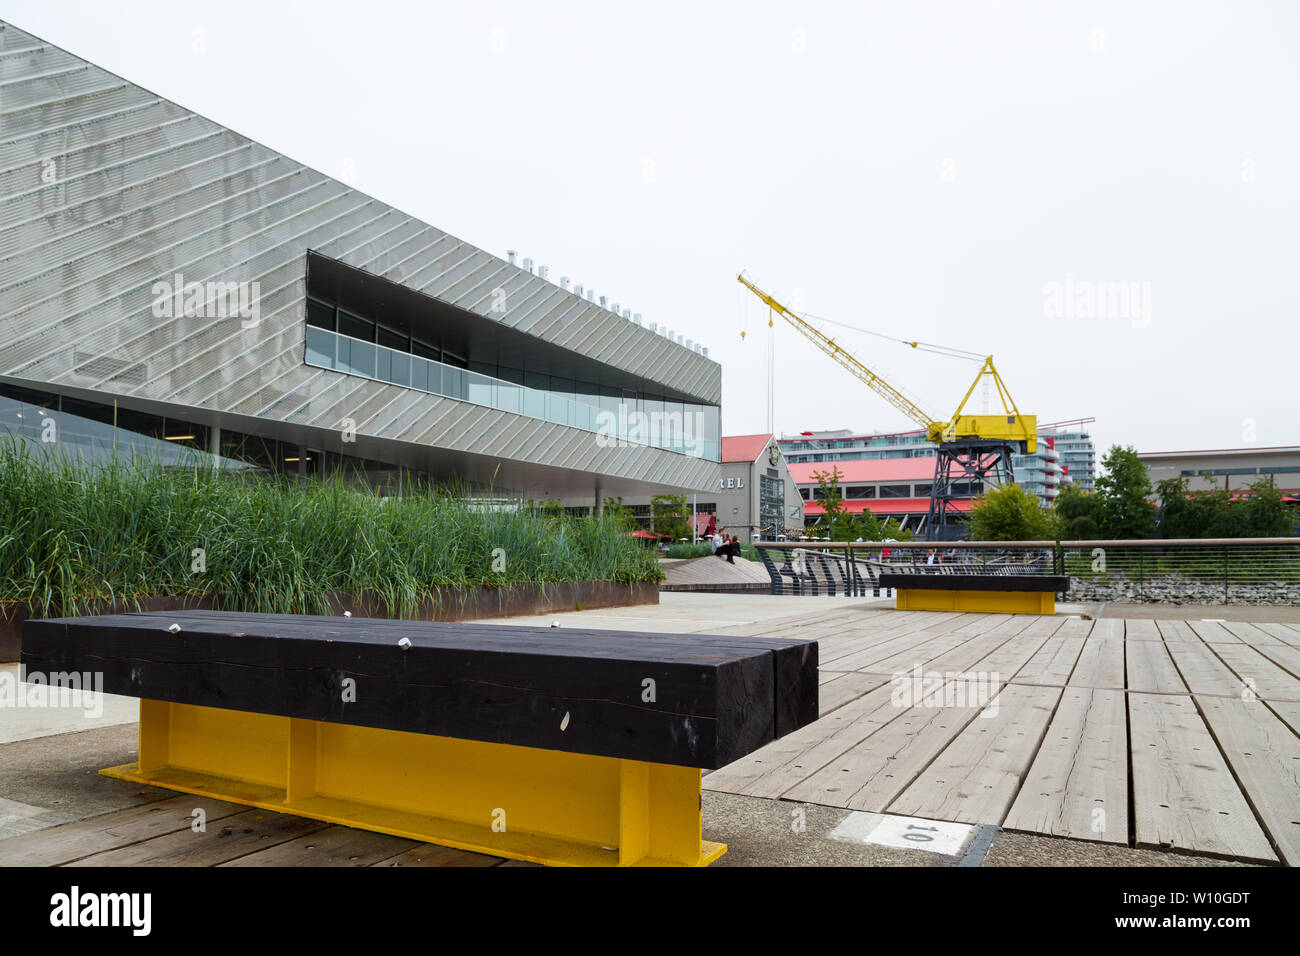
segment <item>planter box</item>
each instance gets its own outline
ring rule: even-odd
[[[454,621],[529,615],[574,610],[580,604],[583,609],[659,603],[658,582],[621,583],[602,581],[574,582],[521,583],[497,587],[484,585],[470,588],[438,588],[420,602],[412,619],[435,621]],[[10,605],[0,609],[0,662],[19,661],[22,623],[34,615],[26,605]],[[393,618],[383,597],[368,591],[356,595],[335,594],[328,599],[332,611],[340,615],[349,610],[354,617]],[[163,596],[141,600],[139,611],[203,610],[220,610],[212,598]],[[106,602],[89,607],[87,614],[111,614],[137,610],[119,601]]]

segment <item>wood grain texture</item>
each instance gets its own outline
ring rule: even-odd
[[[889,812],[968,823],[1002,824],[1038,749],[1062,690],[1056,689],[1008,685],[953,740],[934,761],[888,808]]]
[[[1126,706],[1123,692],[1070,687],[1065,689],[1048,730],[1003,825],[1006,829],[1126,845],[1128,840],[1128,801]]]
[[[1136,842],[1139,847],[1173,848],[1272,863],[1277,859],[1190,696],[1132,694],[1129,703]]]

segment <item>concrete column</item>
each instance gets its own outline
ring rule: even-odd
[[[603,517],[603,490],[602,485],[598,482],[595,486],[594,492],[595,494],[595,503],[593,513],[597,519]]]
[[[215,426],[209,427],[208,446],[208,450],[210,454],[214,456],[213,467],[219,467],[219,463],[214,458],[220,454],[221,440],[221,429]]]

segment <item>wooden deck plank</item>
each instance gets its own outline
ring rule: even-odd
[[[1136,842],[1139,847],[1172,848],[1275,863],[1276,857],[1190,696],[1133,694],[1129,696],[1129,706]]]
[[[1187,620],[1187,624],[1203,641],[1209,644],[1241,644],[1241,639],[1225,627],[1221,622],[1206,620]]]
[[[1253,693],[1266,699],[1276,699],[1300,701],[1300,680],[1275,663],[1258,650],[1243,644],[1228,645],[1216,644],[1212,649]]]
[[[960,673],[998,648],[1007,639],[999,635],[986,635],[970,639],[928,663],[920,672],[901,675],[864,699],[846,707],[837,717],[833,731],[805,748],[795,751],[778,747],[779,740],[758,753],[756,762],[762,765],[761,772],[748,774],[743,786],[733,791],[750,795],[775,797],[780,796],[830,762],[863,742],[866,738],[905,712],[916,687],[911,681],[920,678],[922,689],[926,680],[941,681],[955,672]]]
[[[770,759],[763,772],[755,777],[739,792],[748,795],[774,798],[778,797],[826,764],[858,745],[873,733],[899,716],[903,711],[894,704],[895,688],[892,684],[877,689],[860,700],[846,713],[843,721],[838,721],[834,731],[812,745],[788,756],[779,762]]]
[[[223,867],[359,867],[370,866],[420,846],[418,841],[398,837],[372,831],[341,826],[330,826],[322,830],[218,864]]]
[[[1044,644],[1014,677],[1013,683],[1034,683],[1064,686],[1073,670],[1086,639],[1079,637],[1056,637],[1048,638]]]
[[[1271,645],[1262,644],[1255,646],[1255,650],[1294,677],[1300,678],[1300,649],[1279,642]]]
[[[1037,752],[1062,691],[1056,688],[1007,685],[980,716],[969,722],[924,772],[887,808],[889,812],[951,821],[980,824],[1001,824],[1021,787],[1021,783]]]
[[[825,662],[836,669],[851,670],[867,670],[875,663],[901,651],[909,650],[940,639],[947,633],[962,625],[959,616],[950,615],[949,620],[937,622],[939,626],[919,629],[905,629],[891,628],[888,634],[879,635],[882,639],[873,641],[850,653]]]
[[[206,832],[196,834],[187,828],[128,845],[102,851],[76,861],[75,866],[215,866],[243,855],[264,849],[322,829],[329,825],[319,821],[261,809],[245,809],[207,827]]]
[[[1118,619],[1101,619],[1096,622],[1085,643],[1067,685],[1107,689],[1122,689],[1124,685],[1124,654],[1123,621]]]
[[[1184,622],[1159,621],[1158,626],[1165,639],[1165,645],[1189,691],[1198,694],[1239,695],[1247,688],[1244,684]]]
[[[1290,866],[1300,865],[1300,738],[1259,701],[1247,702],[1204,696],[1196,702],[1249,801],[1284,860]]]
[[[420,844],[415,847],[395,857],[388,858],[373,865],[380,867],[486,867],[503,865],[503,861],[499,858],[469,851],[431,844]]]
[[[1132,629],[1139,637],[1127,640],[1125,644],[1127,687],[1132,691],[1171,693],[1186,693],[1187,688],[1153,622],[1149,621],[1138,622],[1134,621],[1130,625],[1139,624],[1150,625],[1149,629],[1142,627]],[[1148,634],[1154,635],[1154,639],[1149,638]]]
[[[823,718],[767,745],[727,766],[707,773],[702,780],[706,789],[741,794],[774,769],[794,760],[846,726],[877,709],[881,700],[888,704],[893,689],[889,686],[882,686],[836,709]]]
[[[1284,624],[1259,622],[1255,626],[1266,633],[1291,646],[1300,648],[1300,632]]]
[[[837,675],[819,687],[819,702],[820,716],[824,717],[840,707],[884,684],[889,678],[883,675],[872,675],[852,672]]]
[[[853,747],[785,792],[784,798],[851,809],[883,812],[971,721],[976,719],[981,707],[917,706],[907,708],[878,730],[865,737],[864,744]]]
[[[1222,625],[1243,642],[1252,646],[1267,645],[1280,645],[1285,643],[1275,636],[1249,622],[1223,621]]]
[[[1065,689],[1046,735],[1003,824],[1006,829],[1126,845],[1128,841],[1127,707],[1123,692],[1070,687]]]
[[[97,853],[135,844],[170,833],[190,832],[197,818],[192,814],[196,809],[204,811],[206,825],[220,829],[223,819],[247,811],[246,807],[205,797],[181,795],[43,829],[0,841],[0,866],[51,866],[68,864]]]
[[[878,726],[858,728],[867,732],[861,741],[810,774],[807,766],[821,761],[801,759],[806,774],[781,794],[786,798],[862,810],[881,811],[908,786],[980,710],[980,705],[955,706],[967,703],[974,686],[971,681],[936,680],[930,685],[922,684],[923,695],[937,684],[937,694],[916,704],[909,696],[900,696],[894,718]],[[1033,655],[1035,642],[1046,638],[1007,638],[999,633],[976,636],[934,660],[932,669],[942,668],[984,674],[994,671],[1009,677]],[[911,696],[916,689],[910,684],[906,689]]]

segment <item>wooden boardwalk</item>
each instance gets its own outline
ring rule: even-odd
[[[707,790],[1002,827],[1006,829],[1137,847],[1161,848],[1288,865],[1300,864],[1300,627],[1278,624],[1043,617],[844,608],[747,629],[745,633],[814,638],[820,642],[822,719],[704,778]]]
[[[177,796],[40,830],[2,841],[4,866],[363,866],[470,867],[520,864],[490,856],[435,845],[191,795]],[[195,810],[203,810],[202,830],[196,829]]]
[[[1300,625],[1189,620],[1135,620],[897,611],[883,606],[800,599],[763,606],[737,595],[750,617],[728,623],[691,603],[592,612],[583,618],[583,627],[818,639],[821,719],[704,778],[706,790],[975,824],[1121,846],[1168,849],[1264,863],[1300,864]],[[2,865],[411,866],[530,865],[187,795],[160,797],[151,792],[149,802],[0,840]],[[194,830],[196,808],[207,815],[203,831]]]

